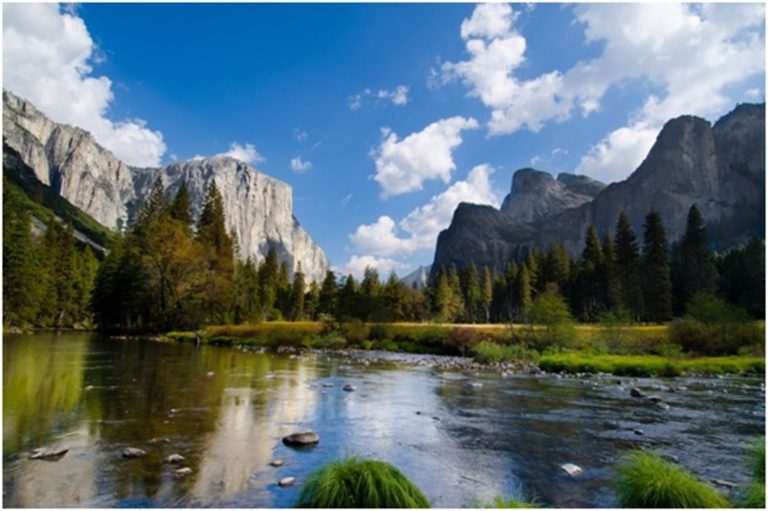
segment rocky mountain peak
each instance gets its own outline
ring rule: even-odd
[[[114,157],[112,153],[98,145],[89,133],[80,129],[55,123],[42,114],[35,106],[9,92],[3,91],[3,138],[5,143],[18,152],[23,162],[34,170],[36,178],[109,229],[122,229],[129,223],[143,203],[156,179],[161,176],[167,195],[174,195],[181,183],[186,181],[195,218],[199,215],[207,189],[214,180],[222,195],[228,227],[235,232],[241,258],[250,257],[257,262],[261,261],[271,248],[276,250],[281,261],[287,262],[293,272],[300,265],[307,278],[317,281],[322,280],[329,265],[326,256],[302,228],[292,213],[292,188],[287,184],[260,172],[248,164],[230,157],[220,156],[185,161],[158,168],[132,168]]]

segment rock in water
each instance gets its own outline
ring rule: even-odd
[[[280,458],[278,459],[272,460],[270,463],[271,466],[276,467],[280,467],[284,465],[285,463],[284,459]]]
[[[664,400],[661,396],[655,395],[651,395],[653,396],[649,396],[647,399],[652,402],[657,403],[663,402]]]
[[[304,432],[294,433],[293,434],[283,437],[282,441],[285,445],[294,447],[311,446],[316,445],[319,441],[319,437],[314,431],[308,431]]]
[[[55,460],[59,459],[67,453],[69,449],[65,447],[53,447],[49,448],[40,448],[35,450],[30,457],[30,459]]]
[[[188,467],[184,467],[174,471],[174,475],[178,478],[182,478],[192,474],[192,469]]]
[[[581,473],[582,469],[578,466],[574,464],[568,463],[561,465],[561,469],[565,471],[569,476],[573,477]]]
[[[281,479],[278,483],[279,486],[282,487],[292,486],[295,482],[295,478],[293,477],[286,477]]]
[[[141,457],[146,456],[147,452],[142,449],[129,447],[122,450],[122,457],[127,458],[137,458]]]
[[[165,458],[165,463],[176,464],[181,463],[185,461],[185,457],[179,454],[172,454]]]
[[[348,383],[343,386],[343,390],[349,392],[355,391],[356,389],[357,388],[353,385]]]
[[[642,398],[645,396],[645,393],[640,390],[640,389],[636,387],[632,387],[630,391],[630,395],[633,397]]]
[[[465,387],[471,389],[479,389],[483,387],[483,384],[480,382],[469,382],[465,384]]]

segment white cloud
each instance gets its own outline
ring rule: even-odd
[[[311,161],[305,161],[300,158],[302,157],[295,157],[290,160],[290,165],[292,170],[296,172],[301,173],[305,172],[311,169],[312,165]]]
[[[349,193],[343,197],[340,201],[340,204],[344,207],[348,205],[352,198],[352,193]]]
[[[302,142],[306,141],[307,140],[309,136],[307,132],[298,129],[298,128],[294,128],[294,137],[297,141]]]
[[[337,273],[346,274],[351,274],[358,279],[362,279],[366,268],[369,267],[376,269],[381,279],[386,279],[392,271],[398,272],[403,275],[411,269],[411,265],[394,260],[389,258],[366,255],[361,256],[353,255],[347,263],[340,267],[334,269]]]
[[[266,161],[265,159],[255,148],[253,144],[247,143],[243,145],[236,142],[232,142],[228,151],[219,154],[216,156],[225,156],[234,158],[250,164],[255,164]]]
[[[157,166],[166,150],[161,133],[148,128],[142,119],[111,120],[106,115],[114,97],[111,80],[105,76],[92,76],[92,64],[101,58],[84,22],[72,9],[62,9],[56,4],[3,4],[3,87],[34,103],[37,107],[54,121],[80,127],[90,132],[98,143],[110,150],[120,159],[131,165],[142,166]]]
[[[374,224],[360,225],[349,238],[356,252],[381,257],[405,256],[418,250],[434,248],[439,233],[449,225],[456,207],[462,202],[481,204],[488,204],[498,207],[500,200],[492,189],[490,179],[493,169],[486,164],[473,167],[466,180],[456,182],[441,193],[432,197],[428,203],[413,210],[397,224],[390,216],[381,216]]]
[[[450,182],[451,174],[456,167],[451,153],[462,141],[461,134],[463,130],[478,128],[477,120],[458,116],[433,122],[421,131],[410,135],[399,141],[397,134],[387,129],[382,130],[384,138],[379,148],[371,154],[375,158],[376,172],[374,179],[381,185],[383,198],[422,189],[422,182],[429,179],[440,179],[446,183]]]
[[[360,109],[368,98],[372,98],[376,104],[381,104],[381,102],[390,103],[396,106],[405,106],[409,101],[408,93],[410,87],[403,85],[398,85],[393,90],[381,89],[375,92],[368,88],[366,88],[356,94],[349,96],[348,101],[349,110],[356,111]]]
[[[459,79],[469,88],[469,93],[491,109],[488,127],[490,135],[508,134],[524,128],[535,132],[551,121],[559,122],[571,118],[575,111],[586,117],[601,108],[601,101],[608,89],[633,81],[652,84],[656,93],[646,97],[641,107],[630,114],[627,126],[618,128],[604,138],[583,158],[578,171],[611,181],[625,177],[639,164],[648,146],[648,131],[658,130],[668,119],[684,114],[717,116],[732,108],[737,99],[728,95],[736,84],[765,71],[765,44],[762,29],[766,10],[762,4],[706,4],[702,6],[663,3],[645,4],[581,4],[574,8],[575,20],[583,26],[586,41],[603,43],[602,54],[590,60],[580,61],[565,71],[553,70],[525,81],[515,74],[525,61],[526,40],[514,27],[518,14],[505,4],[483,4],[476,7],[471,17],[462,23],[461,32],[469,57],[466,61],[442,63],[440,76],[443,82]],[[633,144],[629,139],[630,133],[639,137]],[[622,168],[609,168],[614,164],[621,164]]]

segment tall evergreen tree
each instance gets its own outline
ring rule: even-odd
[[[616,248],[616,267],[620,290],[622,304],[630,313],[635,321],[639,320],[643,315],[643,291],[640,274],[641,266],[640,251],[633,231],[625,213],[622,211],[619,216],[615,230]]]
[[[490,322],[490,313],[493,300],[494,280],[488,267],[484,265],[483,268],[481,282],[480,286],[481,290],[481,301],[482,321],[486,323]]]
[[[290,320],[297,321],[304,319],[305,299],[306,286],[304,274],[301,270],[301,266],[300,263],[298,268],[294,275],[293,285],[291,292]]]
[[[319,292],[318,314],[336,315],[337,301],[337,287],[336,276],[332,270],[327,270]]]
[[[707,247],[705,228],[701,215],[697,207],[693,204],[688,213],[686,230],[681,242],[678,274],[676,279],[679,283],[680,304],[684,306],[693,295],[697,292],[713,293],[716,289],[717,275],[713,257]]]
[[[643,257],[644,277],[644,291],[646,314],[650,321],[660,322],[669,320],[672,316],[672,289],[666,235],[663,227],[661,218],[654,210],[646,216],[644,228]]]
[[[610,234],[606,234],[603,241],[602,267],[600,268],[603,300],[604,305],[606,309],[613,309],[621,305],[621,290],[618,276],[617,257],[615,244]]]
[[[277,297],[277,285],[279,269],[279,263],[277,254],[274,248],[270,248],[265,258],[260,264],[258,270],[259,292],[259,299],[262,309],[262,318],[273,318]]]
[[[582,319],[588,321],[595,321],[605,306],[604,298],[603,253],[599,237],[596,229],[592,224],[587,232],[577,277],[577,299],[579,314]]]
[[[352,274],[349,274],[346,279],[344,286],[339,290],[338,297],[338,319],[342,321],[357,317],[358,317],[358,286]]]
[[[180,186],[170,206],[170,213],[171,217],[180,222],[189,229],[193,223],[191,203],[189,192],[185,180]]]
[[[236,265],[235,275],[233,284],[234,288],[234,319],[236,323],[255,322],[262,318],[262,310],[260,300],[258,273],[253,262],[249,256],[245,261],[239,261]]]

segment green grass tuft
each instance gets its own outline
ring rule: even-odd
[[[540,508],[538,504],[515,499],[515,497],[505,498],[498,496],[489,502],[476,505],[472,505],[472,507],[492,509],[509,509]]]
[[[681,467],[663,459],[655,454],[640,452],[629,453],[617,469],[616,489],[619,506],[634,508],[721,508],[732,507],[728,500],[714,489],[698,480]]]
[[[760,439],[756,440],[749,452],[749,463],[754,479],[761,482],[765,482],[765,447],[766,449],[765,441],[765,437]]]
[[[765,509],[765,482],[752,481],[747,487],[742,502],[742,507],[746,508]]]
[[[296,507],[303,508],[429,508],[429,501],[413,483],[395,467],[385,462],[352,457],[345,460],[328,463],[310,475],[301,492]]]
[[[536,361],[539,356],[537,351],[527,348],[520,344],[512,344],[504,345],[489,341],[482,341],[473,347],[474,358],[481,363],[488,363],[508,361]]]

